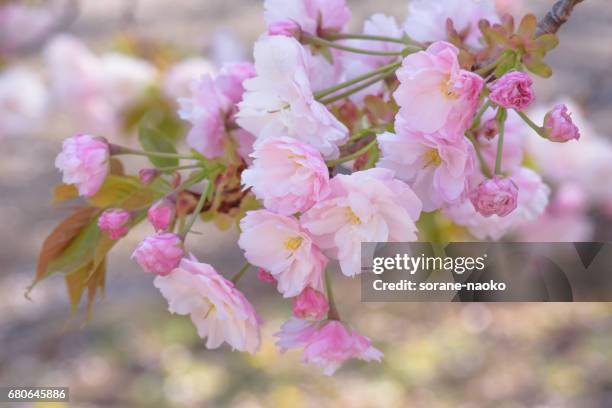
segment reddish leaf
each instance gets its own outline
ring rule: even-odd
[[[46,239],[43,244],[39,255],[36,275],[29,290],[39,281],[45,277],[47,270],[48,264],[61,254],[62,252],[90,221],[97,211],[94,207],[84,207],[78,209],[72,214],[61,222],[51,233]]]
[[[87,314],[88,320],[91,316],[92,308],[96,293],[100,290],[103,297],[106,277],[106,257],[102,261],[93,272],[93,274],[88,278],[87,287],[87,302],[86,306],[87,310]]]

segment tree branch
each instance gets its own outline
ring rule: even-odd
[[[584,1],[585,0],[559,0],[554,4],[552,8],[541,21],[537,25],[536,37],[544,34],[551,33],[553,34],[557,32],[563,24],[567,22],[571,15],[575,6]]]

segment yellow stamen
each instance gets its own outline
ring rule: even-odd
[[[440,84],[440,88],[445,97],[449,99],[455,99],[459,98],[459,94],[454,87],[454,83],[453,85],[451,82],[450,76],[448,79],[444,81]]]
[[[354,224],[352,225],[357,225],[361,224],[361,220],[360,219],[350,207],[346,207],[346,215],[348,219],[349,223]]]
[[[429,167],[427,166],[433,165],[434,167],[438,167],[442,162],[442,160],[437,150],[433,149],[429,149],[425,154],[425,164],[423,168]]]
[[[303,238],[299,236],[295,236],[290,238],[285,241],[285,246],[287,250],[294,251],[298,249],[301,245]]]

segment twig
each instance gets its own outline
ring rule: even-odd
[[[537,24],[536,37],[544,34],[551,33],[553,34],[557,32],[563,24],[567,22],[570,17],[575,6],[584,1],[585,0],[559,0],[554,4],[552,8],[540,22]]]

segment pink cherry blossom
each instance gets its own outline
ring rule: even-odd
[[[62,151],[57,157],[55,161],[55,165],[63,174],[63,182],[67,184],[75,184],[78,190],[80,195],[89,197],[95,195],[101,187],[110,169],[109,160],[109,148],[108,144],[104,139],[84,134],[79,134],[64,140]]]
[[[279,22],[293,21],[299,26],[301,30],[309,34],[314,35],[323,32],[338,32],[343,30],[350,18],[350,12],[344,0],[265,0],[264,5],[264,17],[268,27],[275,26]]]
[[[240,62],[238,63],[228,63],[223,66],[215,80],[216,87],[234,104],[240,102],[241,99],[244,92],[243,82],[248,79],[254,77],[256,74],[255,68],[251,62]]]
[[[153,273],[159,275],[168,275],[172,270],[178,266],[184,254],[183,244],[181,238],[177,235],[173,233],[160,233],[147,237],[139,243],[132,255],[131,258],[136,260],[137,262],[145,272]]]
[[[417,238],[415,222],[419,219],[422,203],[408,185],[394,178],[394,174],[391,170],[376,168],[347,175],[337,174],[330,182],[331,192],[330,196],[317,204],[301,216],[302,226],[313,235],[316,243],[332,257],[339,260],[342,271],[346,276],[353,276],[360,273],[360,251],[362,242],[402,242],[413,241]]]
[[[469,124],[475,112],[484,82],[480,76],[460,68],[458,58],[459,50],[452,44],[445,42],[436,42],[424,51],[417,52],[408,56],[403,60],[402,67],[398,69],[397,74],[400,84],[394,94],[395,99],[400,107],[399,116],[403,118],[412,130],[427,133],[438,132],[444,128],[451,133],[462,134]]]
[[[244,82],[245,92],[236,117],[239,125],[256,136],[258,140],[280,136],[288,136],[310,144],[326,158],[337,158],[339,154],[338,146],[346,141],[349,130],[329,112],[326,107],[314,99],[308,75],[308,62],[310,58],[302,46],[294,38],[274,36],[260,39],[255,45],[254,53],[257,76]]]
[[[192,98],[178,98],[180,108],[178,113],[181,118],[191,123],[192,127],[187,136],[187,144],[208,158],[212,159],[224,155],[224,137],[226,133],[225,124],[225,118],[231,107],[231,101],[215,85],[213,78],[209,75],[204,75],[199,79],[193,82],[191,88]]]
[[[401,57],[391,56],[380,56],[364,54],[342,53],[342,67],[346,78],[354,78],[382,67],[398,60]],[[394,38],[401,38],[404,34],[393,17],[378,13],[371,16],[364,24],[364,28],[363,33],[367,35],[380,36],[384,36]],[[398,43],[381,41],[355,40],[350,40],[345,43],[351,47],[372,51],[399,52],[403,49],[403,45]],[[385,89],[384,82],[380,81],[350,96],[350,99],[355,103],[360,104],[366,95],[375,95],[381,93]]]
[[[236,153],[244,160],[247,165],[252,165],[252,159],[250,155],[252,154],[254,150],[253,146],[255,142],[256,138],[253,134],[244,130],[244,129],[239,128],[234,130],[233,130],[231,134],[233,139],[237,145],[236,148]]]
[[[267,210],[248,211],[246,215],[240,222],[241,234],[237,244],[245,251],[245,258],[253,265],[267,269],[278,281],[278,290],[286,297],[297,296],[305,287],[310,286],[321,291],[323,287],[323,274],[327,261],[308,233],[301,228],[297,219],[273,213]]]
[[[432,211],[448,203],[455,203],[462,199],[467,191],[469,176],[473,173],[475,164],[473,146],[464,138],[460,138],[450,141],[435,134],[431,135],[408,131],[401,126],[402,121],[398,121],[396,128],[399,134],[385,133],[378,135],[378,139],[382,154],[377,166],[394,170],[397,178],[408,183],[422,202],[424,211]]]
[[[494,0],[411,0],[408,6],[408,15],[404,24],[405,31],[412,39],[422,42],[431,42],[447,39],[446,22],[448,18],[452,19],[455,29],[459,32],[467,31],[466,43],[473,47],[479,47],[482,35],[478,27],[478,22],[482,19],[488,20],[492,23],[498,23],[499,19],[496,12]]]
[[[563,104],[558,104],[545,116],[544,123],[544,127],[547,133],[547,137],[550,141],[563,143],[568,141],[580,139],[580,132],[577,126],[573,122],[567,107]]]
[[[21,67],[11,67],[0,72],[0,140],[5,136],[20,136],[32,133],[40,129],[42,121],[44,120],[48,105],[47,102],[48,96],[42,80],[31,70]]]
[[[498,105],[508,109],[515,109],[521,111],[527,108],[534,101],[535,97],[532,87],[533,81],[528,74],[520,71],[512,71],[504,75],[489,86],[490,92],[489,98]]]
[[[122,237],[128,233],[130,228],[130,220],[131,216],[128,211],[121,209],[108,209],[101,214],[98,220],[98,226],[101,230],[106,232],[111,240],[116,240]]]
[[[518,189],[518,199],[517,208],[504,218],[494,215],[486,217],[478,213],[469,199],[464,200],[463,202],[445,207],[443,212],[458,225],[465,226],[474,237],[480,240],[489,239],[498,240],[508,233],[516,230],[527,222],[539,219],[548,204],[548,198],[550,194],[550,188],[544,183],[539,175],[533,171],[524,167],[520,167],[514,170],[509,176]],[[477,186],[485,177],[481,175],[475,175],[472,184]]]
[[[304,212],[329,194],[329,174],[326,164],[318,151],[306,144],[294,139],[286,137],[278,137],[264,140],[257,145],[254,152],[251,156],[254,160],[250,168],[242,172],[242,181],[245,187],[251,187],[257,198],[261,200],[266,208],[284,215],[289,215],[299,212]]]
[[[324,294],[321,293],[310,287],[306,287],[293,301],[293,315],[301,319],[305,319],[322,320],[327,314],[329,310],[329,305]]]
[[[263,268],[258,268],[257,274],[257,278],[261,281],[267,283],[272,283],[276,284],[277,282],[276,278],[269,272],[267,271]]]
[[[302,359],[303,363],[316,365],[322,368],[325,375],[332,375],[347,359],[356,358],[366,361],[376,361],[380,362],[383,356],[382,352],[372,346],[370,341],[367,337],[359,335],[356,331],[347,329],[343,323],[334,320],[319,324],[315,322],[311,323],[293,318],[281,326],[281,331],[275,334],[279,339],[276,345],[283,351],[293,348],[304,348]]]
[[[181,315],[189,315],[201,338],[207,338],[206,347],[210,349],[216,349],[225,341],[235,350],[246,351],[253,354],[260,348],[260,320],[254,308],[242,293],[236,289],[233,283],[220,275],[211,265],[183,258],[177,268],[165,276],[156,276],[154,284],[168,301],[169,311]]]
[[[515,210],[517,206],[518,188],[511,179],[494,176],[493,178],[485,180],[479,184],[477,188],[470,193],[470,199],[476,211],[487,218],[493,215],[501,217],[505,217]]]
[[[152,226],[158,231],[167,230],[173,220],[175,216],[176,210],[176,206],[174,201],[168,198],[163,198],[152,205],[149,209],[147,213],[147,217]]]

